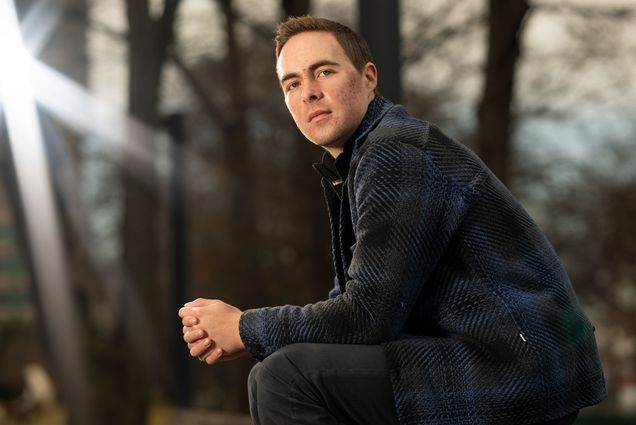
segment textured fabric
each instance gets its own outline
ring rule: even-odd
[[[561,418],[548,421],[539,423],[535,425],[570,425],[574,424],[578,415],[579,411],[577,411],[573,413]]]
[[[384,350],[377,345],[303,344],[287,345],[254,366],[248,379],[250,410],[254,425],[323,425],[354,424],[377,425],[398,425],[398,420],[394,405],[390,374]]]
[[[403,109],[379,97],[373,101],[355,137],[350,168],[338,204],[329,204],[334,234],[335,285],[329,299],[304,306],[283,306],[246,310],[240,320],[240,334],[246,347],[256,358],[264,358],[286,345],[301,342],[344,344],[381,344],[389,362],[396,407],[401,424],[461,425],[466,424],[532,424],[565,416],[580,408],[600,402],[607,395],[592,326],[581,309],[563,266],[545,236],[515,199],[475,155],[426,122],[409,116]],[[333,199],[331,183],[324,181],[326,200]]]

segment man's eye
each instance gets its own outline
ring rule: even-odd
[[[318,74],[319,77],[327,76],[328,75],[333,74],[333,71],[329,70],[321,70]]]
[[[287,91],[293,90],[299,86],[299,83],[297,82],[293,82],[287,85]]]

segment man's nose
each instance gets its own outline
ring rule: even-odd
[[[317,81],[310,80],[305,82],[303,86],[302,97],[303,101],[308,102],[313,102],[322,98],[322,91],[320,85]]]

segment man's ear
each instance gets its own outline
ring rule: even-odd
[[[370,91],[374,91],[377,87],[378,77],[377,68],[373,62],[369,62],[364,65],[363,71],[363,75]]]

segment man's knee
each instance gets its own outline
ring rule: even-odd
[[[249,388],[253,388],[257,385],[292,385],[297,379],[301,371],[298,366],[298,361],[303,357],[303,344],[293,344],[284,347],[276,351],[256,365],[251,369],[248,379]]]
[[[248,389],[250,392],[250,394],[254,394],[256,390],[259,379],[259,376],[261,367],[261,363],[259,362],[254,365],[250,371],[249,375],[248,376]]]

